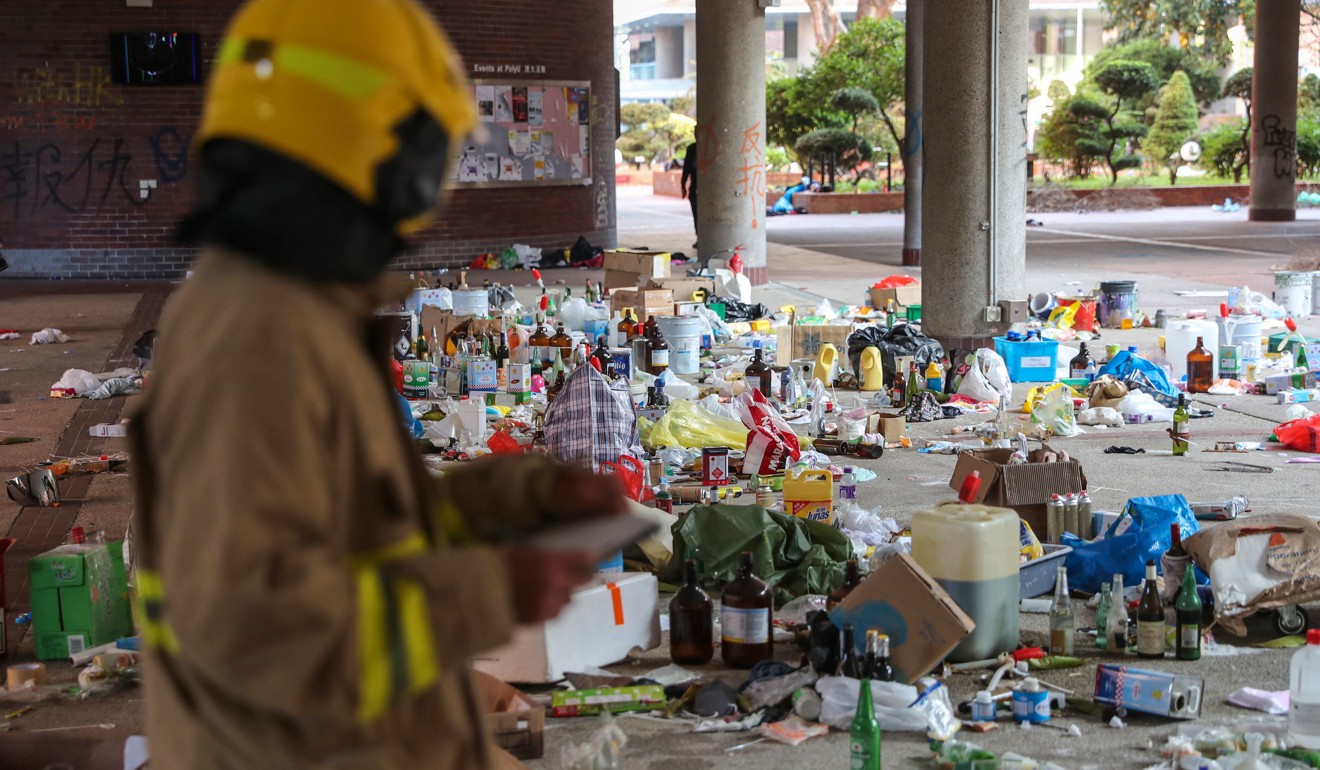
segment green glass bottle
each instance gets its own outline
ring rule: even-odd
[[[882,740],[881,729],[875,714],[872,698],[869,679],[862,679],[856,714],[850,726],[850,769],[855,770],[881,770],[881,750]]]
[[[1176,621],[1175,655],[1178,660],[1199,660],[1201,656],[1201,638],[1202,604],[1196,588],[1194,570],[1189,566],[1184,573],[1183,584],[1175,605]]]
[[[1106,632],[1112,597],[1109,582],[1101,584],[1101,592],[1096,611],[1096,625],[1097,629],[1096,642],[1096,648],[1103,650],[1107,648],[1107,637]]]
[[[1172,455],[1177,456],[1185,456],[1188,448],[1188,423],[1189,417],[1187,412],[1185,395],[1180,393],[1178,406],[1174,413],[1172,434],[1173,442]]]

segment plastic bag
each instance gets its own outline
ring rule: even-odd
[[[1118,410],[1108,407],[1087,408],[1077,415],[1077,423],[1083,425],[1100,425],[1112,427],[1122,427],[1125,423],[1124,417]]]
[[[562,390],[546,411],[544,429],[549,453],[562,461],[582,463],[598,471],[602,462],[616,462],[622,456],[642,457],[642,451],[636,414],[632,406],[631,395],[627,384],[610,380],[590,366],[581,366],[570,375]]]
[[[102,383],[100,379],[88,371],[76,369],[70,369],[65,371],[60,380],[51,385],[51,390],[57,390],[72,389],[77,396],[84,396],[100,387]]]
[[[1171,422],[1174,410],[1161,402],[1146,391],[1132,391],[1118,403],[1116,408],[1131,422]]]
[[[1118,404],[1128,395],[1128,389],[1125,384],[1111,376],[1106,375],[1096,379],[1088,385],[1085,391],[1088,398],[1088,405],[1093,408],[1104,407],[1117,408]]]
[[[629,498],[638,502],[645,502],[654,499],[654,494],[650,486],[646,483],[647,469],[640,461],[630,455],[623,455],[613,462],[607,461],[598,463],[600,472],[604,475],[613,475],[619,480]]]
[[[1262,293],[1253,291],[1245,286],[1240,288],[1234,286],[1228,290],[1228,306],[1231,313],[1245,315],[1260,315],[1266,318],[1283,318],[1288,315],[1287,310]]]
[[[944,412],[933,393],[924,390],[917,398],[902,409],[899,413],[909,423],[917,423],[934,421],[944,418]]]
[[[1320,414],[1313,414],[1305,418],[1284,423],[1275,428],[1274,433],[1283,445],[1289,448],[1310,453],[1320,452]]]
[[[1058,329],[1071,329],[1074,325],[1078,311],[1080,307],[1080,303],[1074,303],[1067,306],[1056,306],[1051,313],[1046,323],[1049,326]]]
[[[773,405],[769,404],[758,389],[748,389],[733,402],[743,424],[748,429],[744,473],[777,474],[800,457],[799,441],[796,434]]]
[[[590,309],[584,298],[572,297],[561,304],[558,313],[558,320],[563,323],[566,329],[572,331],[582,331]]]
[[[797,714],[781,721],[768,724],[763,724],[757,728],[757,732],[767,739],[793,746],[797,746],[814,737],[827,734],[830,728],[826,725],[804,721]]]
[[[918,698],[918,689],[912,686],[895,682],[871,681],[870,685],[877,719],[883,731],[902,731],[925,732],[927,728],[927,716],[923,710],[910,706]],[[821,722],[841,730],[848,730],[855,715],[861,684],[859,680],[846,677],[825,677],[817,682],[816,687],[822,698]]]
[[[1011,398],[1012,387],[1005,361],[998,353],[991,349],[983,348],[976,351],[969,359],[970,367],[958,388],[957,393],[980,402],[1000,403],[1001,397]]]
[[[1069,533],[1062,534],[1063,543],[1074,549],[1066,556],[1069,584],[1072,589],[1084,592],[1098,592],[1102,583],[1109,582],[1115,574],[1122,574],[1126,585],[1137,585],[1144,579],[1145,563],[1149,558],[1159,564],[1161,557],[1171,546],[1170,524],[1178,523],[1183,539],[1201,529],[1191,506],[1181,494],[1130,499],[1121,515],[1108,529],[1103,539],[1086,542]],[[1118,535],[1120,524],[1128,527]]]
[[[1075,398],[1079,397],[1076,391],[1072,390],[1070,386],[1060,382],[1045,386],[1036,386],[1029,389],[1025,398],[1022,411],[1027,414],[1031,414],[1048,393],[1061,389],[1066,389],[1071,396]]]
[[[1169,380],[1165,370],[1146,359],[1124,350],[1119,352],[1100,369],[1097,376],[1109,375],[1125,383],[1130,389],[1137,388],[1147,393],[1166,406],[1175,407],[1177,404],[1179,392]]]
[[[1073,436],[1080,433],[1075,416],[1071,389],[1065,387],[1049,391],[1031,413],[1031,423],[1044,427],[1057,436]]]
[[[746,427],[739,422],[711,413],[693,401],[677,400],[672,403],[668,412],[650,427],[646,440],[650,447],[668,446],[700,449],[707,446],[726,446],[733,449],[744,450],[746,446],[748,432]]]
[[[70,338],[58,329],[48,327],[32,334],[29,345],[49,344],[60,344],[69,342]]]
[[[913,277],[905,275],[890,275],[879,281],[874,284],[873,288],[881,289],[886,288],[895,288],[919,285],[919,280]]]
[[[892,387],[898,357],[909,356],[914,358],[920,371],[924,371],[933,360],[937,362],[943,358],[945,351],[939,342],[926,336],[910,324],[899,324],[887,330],[880,326],[866,326],[852,333],[847,339],[848,360],[853,373],[860,376],[860,358],[866,347],[875,347],[880,350],[885,385]]]

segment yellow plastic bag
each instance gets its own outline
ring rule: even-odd
[[[1081,305],[1078,301],[1066,306],[1058,306],[1054,308],[1047,322],[1048,325],[1059,329],[1069,329],[1073,327],[1077,313]]]
[[[699,449],[705,447],[726,446],[732,449],[745,450],[748,430],[742,423],[714,414],[694,402],[683,400],[675,400],[667,413],[652,425],[644,426],[639,422],[639,431],[645,444],[650,447],[673,446]]]

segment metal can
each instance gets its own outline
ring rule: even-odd
[[[771,508],[776,501],[775,493],[769,484],[765,484],[757,488],[756,493],[756,504],[763,508]]]

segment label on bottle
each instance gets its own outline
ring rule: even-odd
[[[851,770],[870,770],[874,766],[872,755],[870,748],[864,741],[858,740],[852,740],[850,743],[850,766]]]
[[[1315,736],[1320,735],[1320,702],[1314,702],[1300,701],[1295,697],[1290,701],[1289,722],[1289,733],[1295,735]]]
[[[1199,624],[1180,624],[1177,636],[1177,645],[1179,649],[1186,650],[1199,650],[1200,642],[1200,628]]]
[[[726,643],[755,644],[765,644],[769,642],[770,626],[770,612],[768,608],[756,609],[745,609],[722,606],[721,611],[722,641]]]
[[[1137,650],[1139,655],[1163,656],[1165,649],[1165,627],[1163,621],[1144,621],[1138,620],[1137,627]]]
[[[667,367],[669,364],[669,355],[670,351],[667,349],[652,349],[649,354],[652,367]]]
[[[1074,366],[1070,367],[1069,376],[1070,379],[1084,379],[1088,378],[1087,369],[1083,367],[1081,368]]]
[[[1061,655],[1070,656],[1074,654],[1074,644],[1073,646],[1074,634],[1073,629],[1069,628],[1050,629],[1050,634],[1049,651],[1051,655]]]

